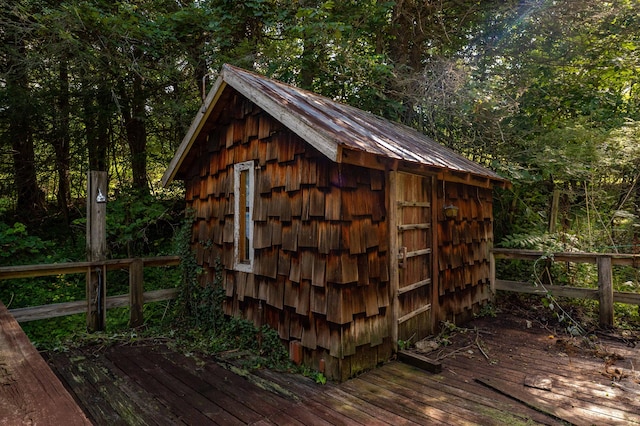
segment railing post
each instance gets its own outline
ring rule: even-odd
[[[143,261],[138,258],[133,260],[129,267],[129,276],[130,318],[129,323],[130,327],[137,327],[143,325],[143,312],[144,298],[143,294],[144,290],[143,265]]]
[[[493,300],[495,300],[496,292],[496,265],[495,256],[491,248],[489,251],[489,265],[490,269],[489,272],[489,276],[491,296]]]
[[[599,297],[599,322],[601,327],[612,327],[614,318],[613,305],[613,284],[612,261],[611,257],[607,256],[598,256],[597,259],[598,275]]]
[[[86,242],[88,262],[104,261],[106,257],[106,207],[107,181],[108,177],[107,172],[95,171],[89,171],[88,176]],[[104,330],[106,322],[106,268],[103,264],[101,267],[89,267],[86,276],[87,322],[87,330],[91,332]]]

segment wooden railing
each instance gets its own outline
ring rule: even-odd
[[[179,265],[181,260],[180,256],[160,256],[162,257],[144,258],[120,259],[92,262],[78,262],[55,264],[25,265],[21,266],[0,267],[0,280],[20,278],[28,278],[66,274],[86,274],[88,270],[99,268],[105,271],[114,270],[129,269],[129,294],[106,297],[106,309],[130,306],[130,325],[134,327],[143,324],[143,304],[147,303],[172,299],[176,297],[177,289],[173,288],[144,292],[143,267],[162,267]],[[88,312],[88,304],[86,300],[70,302],[59,303],[12,309],[8,310],[18,322],[24,322]]]
[[[636,268],[640,267],[640,255],[627,254],[599,253],[575,253],[571,252],[553,253],[545,253],[540,251],[493,248],[490,255],[490,270],[492,291],[499,290],[542,295],[548,292],[555,296],[599,300],[599,314],[600,326],[611,327],[613,323],[614,311],[613,302],[640,305],[640,293],[613,291],[613,266],[630,266]],[[512,281],[496,278],[496,259],[528,260],[535,261],[543,258],[555,262],[596,264],[598,271],[598,288],[583,288],[560,285],[547,284],[543,286],[528,282]]]

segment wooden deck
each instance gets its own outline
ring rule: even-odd
[[[0,301],[0,425],[50,425],[54,424],[75,425],[85,425],[90,424],[83,412],[31,343],[18,324],[8,311],[4,304]]]
[[[525,320],[509,316],[475,321],[466,332],[456,332],[449,346],[439,348],[428,356],[442,359],[442,373],[432,374],[395,361],[341,384],[318,385],[303,377],[261,370],[242,377],[231,370],[229,364],[183,356],[160,345],[144,346],[121,346],[52,355],[49,362],[70,387],[89,418],[97,425],[146,424],[364,425],[407,424],[503,425],[529,424],[626,425],[640,424],[640,354],[640,349],[629,340],[601,337],[589,344],[585,340],[559,337],[549,330],[533,324],[529,329]]]

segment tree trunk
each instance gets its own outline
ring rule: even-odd
[[[89,159],[89,169],[95,171],[107,171],[107,151],[109,139],[110,111],[111,111],[110,92],[102,83],[96,91],[90,90],[86,91],[83,98],[84,114],[83,120],[85,125],[87,146]]]
[[[58,174],[58,189],[57,196],[58,206],[64,218],[67,225],[69,224],[69,206],[71,198],[70,187],[70,136],[69,132],[70,114],[68,65],[66,60],[62,60],[60,64],[59,73],[59,91],[57,103],[57,119],[55,123],[54,137],[52,141],[55,153],[56,163]]]
[[[413,125],[417,115],[415,110],[416,102],[414,95],[418,93],[417,87],[423,66],[423,61],[427,54],[424,48],[424,44],[431,34],[428,27],[429,15],[434,13],[435,7],[429,2],[424,2],[416,0],[397,1],[393,8],[389,41],[389,55],[394,64],[397,78],[392,82],[388,90],[392,98],[396,99],[401,106],[401,110],[397,113],[404,124]]]
[[[124,120],[128,144],[130,150],[133,182],[133,187],[137,190],[144,193],[148,193],[149,189],[147,177],[147,155],[146,151],[147,141],[145,118],[145,103],[146,99],[142,81],[142,77],[137,73],[133,73],[133,81],[132,94],[129,108],[125,107],[122,112]]]
[[[307,90],[314,91],[313,82],[318,76],[319,71],[325,66],[325,56],[322,43],[317,40],[322,40],[322,36],[316,33],[322,27],[314,24],[316,18],[302,18],[300,24],[303,28],[301,36],[302,38],[302,46],[303,50],[300,59],[300,87]],[[317,0],[302,0],[299,5],[308,8],[320,8],[322,2]]]
[[[307,37],[304,41],[303,51],[301,57],[300,83],[302,89],[313,91],[313,82],[315,77],[316,77],[319,66],[320,59],[318,53],[318,47],[314,42]]]
[[[30,218],[44,210],[44,195],[38,186],[36,172],[34,148],[31,123],[34,118],[28,82],[28,74],[24,41],[8,38],[16,55],[8,58],[9,66],[6,75],[6,89],[9,102],[8,112],[9,122],[9,137],[12,142],[12,151],[14,174],[14,182],[17,198],[17,209],[23,217]]]

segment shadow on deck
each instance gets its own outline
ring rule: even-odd
[[[227,364],[187,357],[162,346],[119,346],[101,350],[85,350],[50,356],[49,363],[70,389],[91,420],[97,425],[138,424],[306,425],[463,424],[501,425],[530,424],[640,424],[640,373],[634,369],[640,366],[640,349],[622,340],[602,337],[588,345],[583,339],[558,338],[542,327],[527,328],[526,320],[509,316],[477,320],[452,338],[452,345],[437,350],[429,356],[442,358],[442,373],[432,374],[399,362],[391,362],[342,384],[318,385],[304,377],[261,370],[241,377]]]

